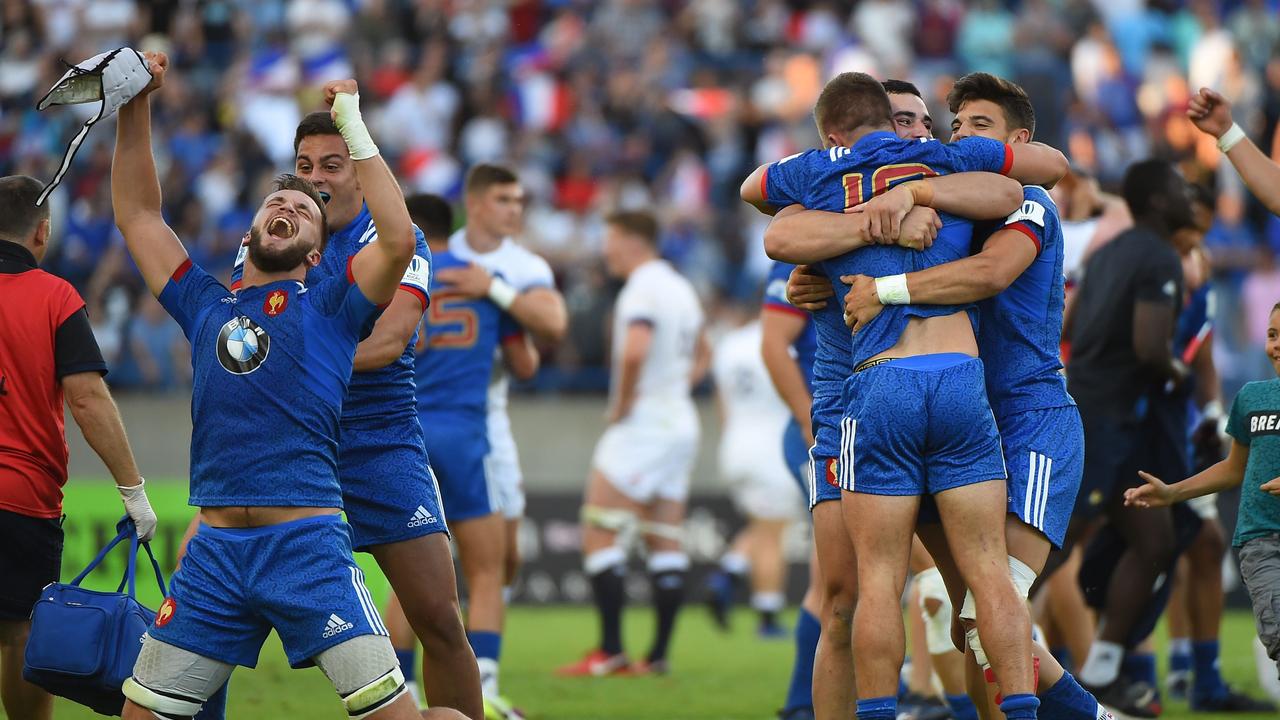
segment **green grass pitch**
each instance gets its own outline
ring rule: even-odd
[[[574,660],[596,640],[596,621],[586,607],[516,607],[511,610],[505,635],[502,680],[503,692],[533,720],[762,720],[773,718],[783,699],[791,661],[791,643],[756,639],[751,614],[744,609],[735,614],[734,631],[723,635],[714,628],[704,607],[694,604],[680,618],[672,652],[673,673],[667,677],[580,679],[557,678],[553,669]],[[290,670],[275,635],[270,636],[256,670],[238,669],[232,679],[229,718],[339,720],[346,715],[324,676],[316,669]],[[1259,692],[1252,654],[1253,619],[1245,612],[1231,612],[1223,622],[1222,672],[1228,681],[1254,694]],[[78,480],[68,485],[68,524],[93,518],[114,520],[121,510],[107,482]],[[149,491],[164,523],[185,526],[191,511],[185,507],[185,485],[149,482]],[[652,632],[652,615],[646,608],[633,608],[627,612],[624,629],[627,648],[635,655],[645,651]],[[82,548],[69,546],[64,571],[69,579],[92,555],[90,537]],[[103,717],[70,702],[59,700],[54,715],[60,720],[76,720]],[[1229,717],[1188,713],[1185,703],[1166,703],[1164,719]],[[385,594],[385,581],[374,571],[369,573],[369,583],[378,598]],[[94,586],[114,585],[115,571],[95,575]],[[154,608],[157,594],[153,589],[141,598]],[[139,578],[139,588],[155,585],[145,576]],[[1158,644],[1163,648],[1163,631],[1157,633]]]

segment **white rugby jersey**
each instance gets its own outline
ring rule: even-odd
[[[616,394],[616,383],[619,377],[624,343],[628,327],[633,323],[649,324],[653,331],[651,347],[640,371],[633,410],[637,415],[649,410],[669,409],[674,402],[692,407],[690,396],[690,380],[697,342],[703,323],[703,312],[693,286],[666,261],[657,259],[645,263],[631,273],[618,297],[614,310],[613,333],[613,378],[610,394]]]
[[[464,226],[450,236],[448,243],[450,253],[461,260],[473,262],[487,270],[491,275],[500,277],[520,292],[539,287],[555,288],[554,275],[548,263],[541,257],[517,243],[510,237],[504,239],[496,249],[481,253],[473,249],[467,241]],[[488,408],[491,422],[506,423],[509,382],[508,375],[502,363],[498,361],[489,388]]]
[[[790,417],[789,409],[777,393],[763,361],[761,352],[762,332],[759,320],[755,320],[722,336],[715,344],[711,369],[718,393],[723,402],[724,426],[721,443],[739,448],[754,443],[771,443],[780,450],[782,433]]]

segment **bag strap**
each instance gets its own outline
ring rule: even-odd
[[[71,581],[70,585],[75,586],[79,586],[83,579],[97,567],[111,550],[118,544],[132,535],[136,538],[136,532],[131,522],[125,527],[121,529],[118,524],[119,531],[116,537],[107,544],[97,555],[86,568]]]
[[[150,560],[162,597],[167,597],[168,594],[163,574],[159,564],[155,557],[149,542],[139,542],[135,532],[131,539],[130,553],[124,577],[123,576],[116,592],[122,592],[126,584],[128,585],[128,593],[131,598],[136,598],[136,576],[137,570],[136,559],[139,546],[144,549]]]

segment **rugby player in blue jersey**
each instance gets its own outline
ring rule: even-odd
[[[357,350],[348,395],[343,404],[338,460],[347,520],[351,525],[355,550],[372,553],[393,588],[393,600],[423,644],[423,689],[430,704],[456,708],[477,718],[482,711],[478,671],[459,616],[457,587],[440,497],[431,475],[415,398],[413,341],[429,300],[432,259],[420,229],[415,227],[415,253],[392,301]],[[378,242],[383,233],[371,214],[367,194],[335,123],[326,111],[305,115],[295,131],[295,173],[313,183],[325,199],[331,232],[321,262],[307,273],[311,282],[343,273],[348,259],[368,245]],[[247,247],[242,249],[232,274],[232,289],[239,289]],[[401,663],[408,680],[414,681],[414,662]]]
[[[486,593],[499,608],[504,580],[502,563],[489,551],[504,547],[492,535],[501,536],[501,520],[485,458],[491,453],[487,426],[489,386],[499,348],[506,368],[519,380],[530,379],[538,370],[539,356],[530,339],[510,316],[487,298],[467,298],[454,292],[438,271],[431,280],[432,302],[417,345],[416,378],[418,411],[447,515],[457,541],[461,566],[470,598],[468,615]],[[416,195],[405,200],[411,216],[426,237],[436,271],[469,265],[448,250],[453,214],[445,199],[432,195]],[[468,616],[468,635],[483,669],[484,659],[498,657],[502,635],[486,627],[476,627]],[[486,717],[498,719],[522,717],[495,691],[485,690]],[[402,658],[412,657],[412,635],[398,634],[392,625],[392,637]],[[471,530],[479,519],[497,520],[497,532],[486,538]]]
[[[342,503],[337,454],[339,420],[357,344],[392,297],[414,254],[413,228],[398,187],[362,122],[353,82],[332,82],[324,90],[384,238],[351,258],[345,272],[307,287],[306,272],[319,263],[328,234],[323,201],[310,182],[282,175],[253,218],[244,289],[238,297],[193,263],[162,215],[160,186],[151,149],[149,93],[162,86],[168,59],[162,54],[147,54],[153,80],[146,90],[120,110],[112,178],[115,220],[148,287],[180,325],[193,347],[191,504],[201,508],[201,522],[142,647],[132,677],[125,682],[125,719],[191,718],[237,665],[254,666],[266,635],[275,628],[292,666],[318,665],[335,686],[350,716],[386,719],[420,717],[408,695],[392,647],[353,558],[348,528],[338,516]]]
[[[934,493],[967,584],[975,590],[980,628],[1007,695],[1002,708],[1009,717],[1034,717],[1038,702],[1033,695],[1029,618],[1009,578],[1001,522],[1005,504],[1003,459],[985,395],[972,327],[964,307],[903,306],[882,315],[854,339],[847,359],[857,369],[845,387],[848,405],[842,431],[840,474],[845,515],[858,555],[859,602],[855,614],[854,646],[860,663],[857,677],[859,718],[893,717],[897,708],[894,696],[903,653],[902,618],[898,606],[920,494]],[[1065,169],[1065,159],[1051,148],[1017,148],[979,138],[955,145],[900,141],[886,131],[891,128],[891,108],[882,88],[866,75],[843,74],[828,84],[814,112],[828,149],[804,153],[757,170],[743,185],[743,198],[758,205],[801,205],[837,211],[859,204],[899,182],[964,170],[1008,171],[1023,180],[1054,181]],[[852,273],[889,274],[957,259],[968,253],[970,229],[966,223],[949,220],[930,249],[916,255],[897,248],[874,246],[822,263],[829,279]],[[880,227],[873,217],[867,220],[873,237],[893,236],[894,227]],[[786,256],[769,247],[775,258],[804,262],[831,257]],[[901,402],[916,393],[933,411]],[[935,195],[938,181],[912,186],[927,195]],[[1003,209],[1015,210],[1022,191],[1014,184],[1012,202]],[[991,196],[1001,188],[990,181],[984,189]],[[940,208],[971,213],[972,205]]]

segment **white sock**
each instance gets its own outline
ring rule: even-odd
[[[1078,678],[1082,683],[1096,687],[1101,687],[1111,684],[1117,678],[1125,650],[1121,644],[1099,640],[1095,640],[1090,649],[1087,660],[1081,669]]]
[[[726,572],[735,575],[741,575],[746,574],[749,570],[749,561],[744,555],[735,552],[731,552],[724,555],[721,560],[721,568]]]
[[[752,595],[750,602],[752,609],[761,612],[778,612],[784,607],[785,598],[782,592],[757,592]]]
[[[1171,638],[1169,641],[1168,651],[1171,656],[1176,655],[1183,655],[1188,657],[1192,655],[1192,644],[1190,638]]]
[[[482,690],[482,694],[486,697],[495,697],[499,695],[498,688],[498,662],[491,658],[477,658],[477,662],[480,678]]]

